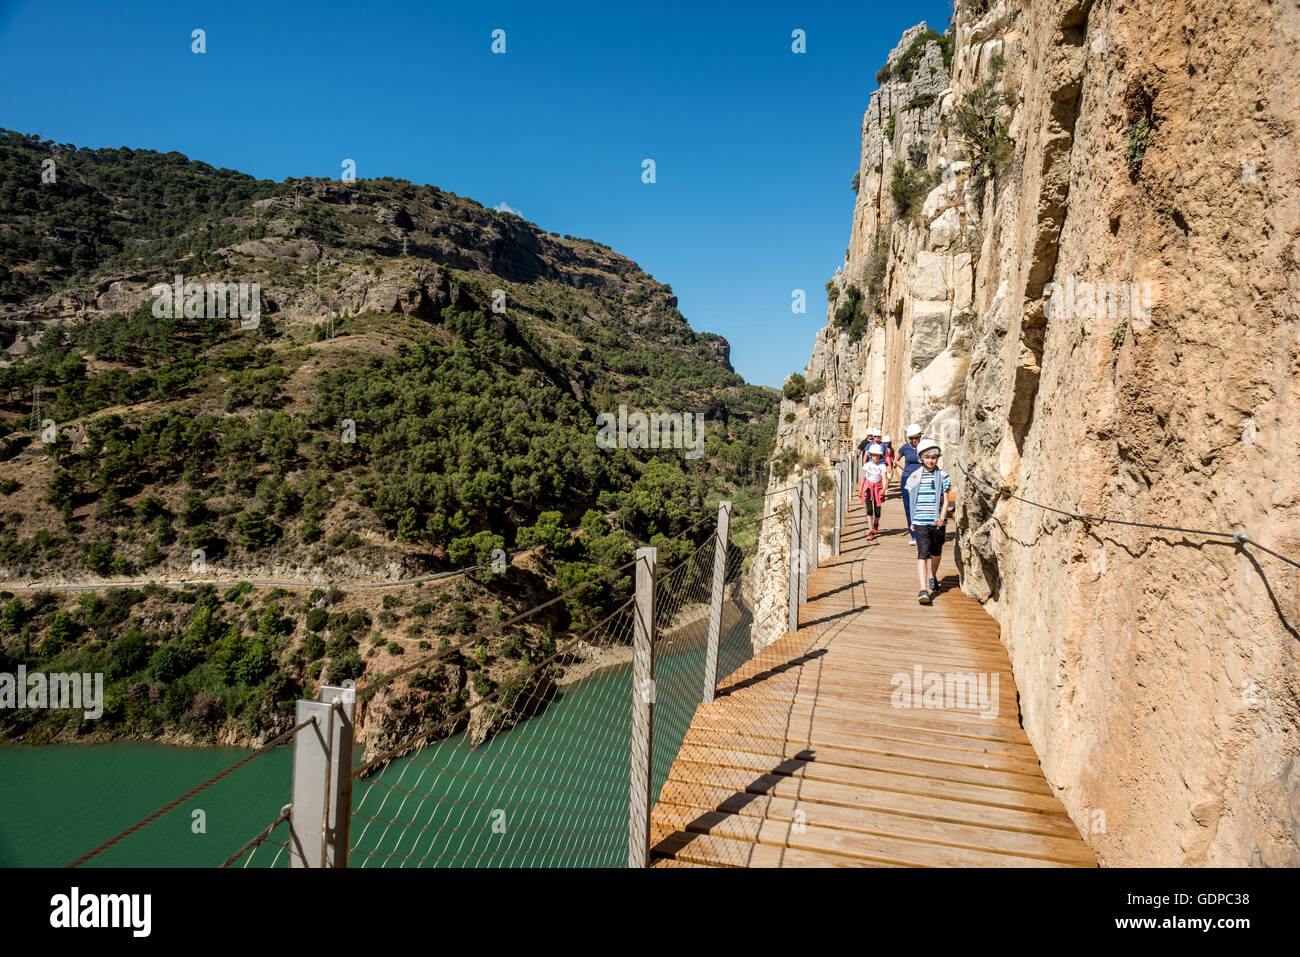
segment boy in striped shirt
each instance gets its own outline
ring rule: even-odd
[[[945,525],[948,508],[948,493],[952,487],[949,476],[937,467],[941,448],[934,441],[922,439],[917,448],[922,467],[913,472],[904,489],[910,505],[911,530],[915,537],[918,551],[918,573],[921,587],[917,600],[920,604],[929,605],[938,591],[937,574],[945,537]]]

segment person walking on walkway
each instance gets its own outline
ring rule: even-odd
[[[869,461],[864,465],[859,497],[871,520],[872,526],[867,539],[872,541],[878,534],[880,516],[885,494],[885,487],[887,479],[887,468],[883,460],[883,448],[878,444],[871,444],[867,450]]]
[[[856,449],[856,454],[859,462],[864,464],[868,459],[867,448],[876,441],[875,436],[877,433],[869,427],[866,431],[864,439],[859,443]]]
[[[917,598],[920,604],[929,605],[938,593],[937,575],[946,534],[945,524],[948,510],[948,493],[951,487],[950,477],[937,467],[941,449],[933,440],[921,440],[917,448],[922,464],[906,483],[904,491],[905,500],[910,500],[910,517],[911,527],[917,546],[919,580],[921,587]]]
[[[858,453],[861,461],[864,465],[869,459],[869,455],[868,451],[869,446],[878,442],[879,431],[872,428],[868,428],[865,433],[865,437],[862,442],[858,445]]]
[[[916,448],[921,440],[922,431],[920,426],[914,423],[908,426],[906,433],[908,441],[900,448],[894,459],[894,468],[901,470],[899,482],[900,492],[904,490],[908,481],[914,472],[921,467],[920,458]],[[911,507],[907,494],[902,495],[905,513],[905,520],[910,530],[912,525],[911,516]],[[915,545],[917,540],[913,534],[910,544]]]

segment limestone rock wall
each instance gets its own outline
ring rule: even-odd
[[[1296,139],[1300,108],[1300,6],[1255,2],[1133,4],[1071,0],[958,0],[950,67],[934,42],[908,80],[891,79],[872,95],[863,119],[859,179],[846,258],[837,271],[827,327],[819,331],[805,375],[827,383],[780,430],[777,445],[830,461],[875,425],[896,437],[914,419],[941,443],[958,492],[956,556],[963,588],[999,619],[1019,690],[1022,721],[1051,783],[1103,864],[1300,865],[1300,580],[1295,569],[1262,552],[1192,535],[1072,520],[995,493],[972,479],[1069,512],[1186,528],[1240,531],[1284,555],[1300,556],[1300,326],[1300,195]],[[993,113],[1011,147],[996,174],[988,176],[961,130],[962,112],[979,93],[1008,95]],[[890,193],[893,165],[903,157],[934,177],[917,215],[902,213]],[[856,339],[833,318],[852,284],[862,292],[866,322]],[[902,56],[924,24],[907,32],[889,60]]]

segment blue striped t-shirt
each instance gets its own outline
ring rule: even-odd
[[[923,468],[919,475],[915,476],[916,482],[911,508],[912,524],[931,525],[936,524],[941,510],[941,495],[949,491],[951,487],[949,476],[939,469],[927,473]]]

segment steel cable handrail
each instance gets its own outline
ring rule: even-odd
[[[75,868],[107,850],[119,842],[227,776],[260,755],[283,743],[305,727],[316,723],[315,717],[306,720],[279,735],[219,773],[208,779],[85,854],[66,866],[70,868]]]
[[[1091,524],[1112,524],[1210,537],[1231,539],[1240,546],[1250,545],[1263,551],[1296,568],[1300,568],[1300,563],[1293,560],[1255,541],[1243,532],[1226,532],[1210,530],[1192,529],[1097,516],[1090,516],[1041,504],[1018,495],[1008,490],[996,487],[982,480],[970,472],[963,463],[957,462],[958,466],[966,476],[979,485],[999,495],[1003,495],[1038,508]]]

